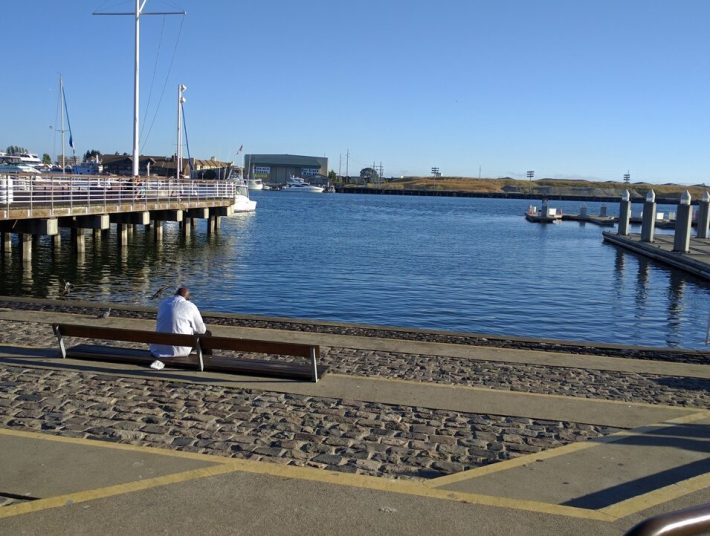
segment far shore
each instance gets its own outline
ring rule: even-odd
[[[469,197],[515,199],[540,199],[600,202],[617,202],[628,189],[632,202],[642,202],[652,189],[656,195],[656,202],[660,204],[675,204],[686,190],[690,192],[693,204],[710,188],[703,185],[694,185],[635,183],[603,181],[543,179],[530,181],[507,178],[484,179],[455,177],[415,177],[359,184],[349,184],[338,187],[338,191],[344,193],[355,193],[397,195],[450,196]]]

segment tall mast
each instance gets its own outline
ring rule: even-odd
[[[177,115],[177,136],[176,159],[176,178],[182,178],[182,161],[183,160],[182,153],[182,105],[185,101],[184,92],[187,88],[184,84],[178,84]]]
[[[133,162],[132,173],[134,177],[139,177],[139,73],[140,29],[140,17],[141,11],[147,0],[143,0],[143,5],[140,5],[140,0],[135,0],[135,34],[134,67],[134,106],[133,129]]]
[[[142,15],[185,15],[186,11],[176,12],[156,12],[144,13],[143,10],[148,0],[135,0],[135,9],[133,13],[101,12],[94,12],[93,15],[132,15],[134,18],[135,38],[134,65],[134,103],[133,126],[133,176],[138,178],[139,172],[139,73],[140,29],[140,19]]]
[[[65,113],[64,104],[64,100],[63,79],[60,73],[59,85],[60,83],[60,88],[59,95],[61,110],[60,117],[61,115],[61,126],[60,130],[61,134],[61,158],[62,174],[66,173],[65,172],[65,140],[64,117]]]

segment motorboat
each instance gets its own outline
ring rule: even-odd
[[[256,210],[257,202],[249,198],[249,189],[247,181],[246,181],[236,173],[235,166],[231,165],[227,179],[232,181],[236,184],[234,201],[232,208],[233,212],[236,213],[252,212]]]
[[[262,179],[254,178],[250,178],[248,181],[248,189],[251,190],[262,190],[264,189],[264,185],[262,181]]]
[[[324,192],[324,188],[308,184],[303,178],[293,176],[288,179],[285,185],[282,190],[285,191],[297,192],[320,193]]]

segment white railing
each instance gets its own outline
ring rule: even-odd
[[[239,185],[231,180],[188,180],[149,178],[134,179],[129,177],[101,176],[42,176],[15,174],[0,174],[0,210],[5,209],[7,214],[11,209],[40,209],[52,211],[57,208],[91,207],[93,212],[102,207],[121,205],[130,205],[138,209],[156,205],[185,204],[201,201],[234,199]]]

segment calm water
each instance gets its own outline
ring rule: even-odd
[[[530,224],[522,216],[528,201],[394,196],[326,195],[262,192],[253,196],[258,202],[257,212],[223,220],[220,234],[208,238],[204,221],[199,221],[195,235],[181,241],[176,224],[166,227],[163,244],[155,245],[151,235],[137,230],[127,253],[119,253],[114,236],[95,245],[89,237],[83,260],[72,255],[67,234],[59,254],[53,254],[48,241],[41,241],[33,259],[32,273],[21,267],[17,247],[0,265],[0,293],[57,298],[61,280],[69,280],[77,285],[72,297],[95,301],[152,304],[148,297],[161,285],[181,283],[192,287],[195,302],[204,310],[332,320],[360,323],[665,346],[703,347],[710,306],[708,284],[602,243],[600,227],[569,222],[558,225]],[[579,212],[580,202],[555,202],[550,204],[569,212]],[[598,205],[589,202],[590,213],[598,213]]]

